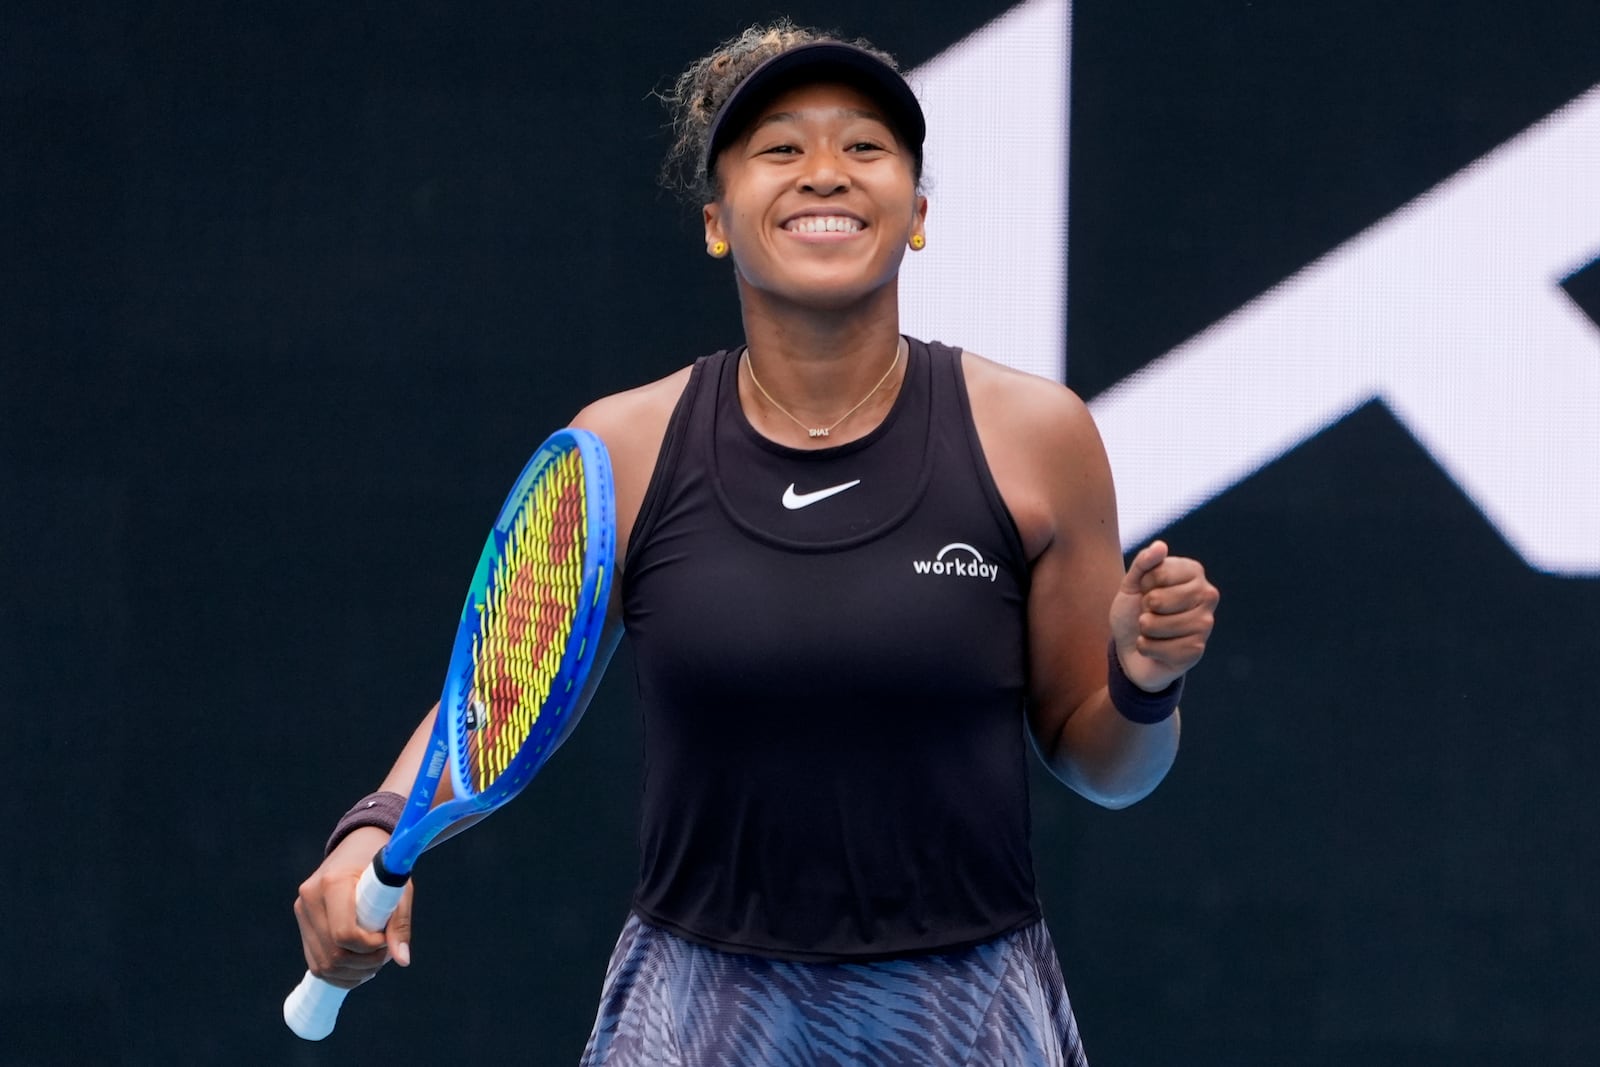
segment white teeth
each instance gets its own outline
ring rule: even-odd
[[[838,216],[806,216],[790,221],[786,227],[792,232],[807,233],[834,232],[858,232],[863,228],[861,223],[853,218]]]

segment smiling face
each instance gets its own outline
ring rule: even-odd
[[[844,84],[820,83],[797,87],[776,96],[715,160],[720,197],[703,208],[707,246],[723,241],[731,247],[745,298],[772,298],[819,310],[844,309],[891,288],[911,235],[921,233],[928,203],[917,193],[913,156],[898,139],[871,97]]]

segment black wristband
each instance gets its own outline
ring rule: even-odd
[[[385,791],[371,794],[359,801],[340,819],[325,845],[324,856],[330,854],[348,834],[359,828],[370,826],[392,832],[397,824],[406,804],[406,798],[398,793]]]
[[[1146,725],[1159,723],[1170,717],[1177,708],[1182,691],[1185,677],[1181,676],[1160,691],[1152,693],[1138,687],[1125,674],[1117,652],[1115,638],[1108,645],[1108,691],[1112,704],[1123,717],[1133,722]]]

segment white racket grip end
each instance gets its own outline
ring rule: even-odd
[[[334,1030],[339,1010],[349,990],[329,984],[307,971],[302,980],[286,999],[283,1008],[285,1022],[296,1035],[307,1040],[322,1040]],[[356,911],[358,924],[365,929],[376,932],[384,929],[403,895],[404,886],[395,887],[384,884],[378,877],[373,866],[367,866],[356,887]]]
[[[308,970],[302,980],[286,999],[283,1006],[283,1013],[286,1024],[298,1037],[314,1041],[321,1040],[330,1034],[335,1026],[339,1010],[349,990],[326,983]]]
[[[356,914],[359,925],[370,931],[380,931],[384,929],[399,903],[404,891],[404,885],[389,886],[378,879],[374,866],[369,865],[363,872],[356,889]]]

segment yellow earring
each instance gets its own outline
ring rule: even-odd
[[[715,258],[723,258],[729,253],[729,245],[724,241],[719,240],[708,246],[707,250],[709,255]]]
[[[914,251],[922,251],[926,246],[926,239],[921,233],[911,235],[909,242],[910,248]]]

